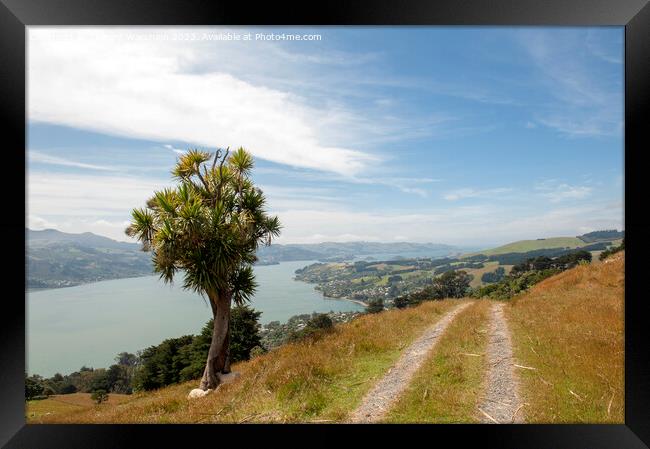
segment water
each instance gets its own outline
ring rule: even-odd
[[[198,333],[211,316],[211,309],[198,294],[182,290],[179,282],[173,286],[165,285],[155,276],[105,281],[73,287],[29,292],[27,296],[27,369],[30,374],[35,373],[49,377],[58,371],[65,374],[78,370],[81,366],[108,367],[119,352],[125,351],[132,352],[160,343],[163,339]],[[295,270],[315,262],[311,261],[298,261],[266,266],[255,266],[255,273],[259,287],[250,305],[261,313],[260,322],[265,323],[276,320],[283,322],[293,315],[318,312],[362,310],[364,306],[345,300],[327,299],[314,289],[314,285],[293,280]]]

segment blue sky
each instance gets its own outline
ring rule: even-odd
[[[278,214],[284,226],[281,244],[355,240],[441,242],[462,245],[491,245],[520,239],[579,234],[598,229],[623,228],[623,28],[381,27],[349,28],[70,28],[28,27],[28,224],[34,229],[53,228],[68,232],[93,232],[121,240],[132,208],[141,206],[153,190],[172,184],[169,172],[178,154],[190,147],[208,148],[244,146],[256,156],[255,180],[267,194],[270,210]],[[254,39],[258,33],[320,34],[320,41],[271,41]],[[250,33],[252,40],[226,41],[213,38],[226,33],[242,36]]]

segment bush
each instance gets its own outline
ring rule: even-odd
[[[505,276],[505,269],[502,267],[498,267],[492,272],[487,272],[482,275],[481,280],[482,282],[487,283],[495,283],[501,281]]]
[[[261,338],[259,332],[259,319],[262,313],[244,305],[238,306],[232,308],[230,326],[231,326],[230,347],[230,359],[232,363],[250,359],[250,353],[253,348],[261,345]],[[207,358],[207,350],[205,355]]]
[[[110,391],[111,387],[108,376],[107,370],[103,369],[94,370],[94,376],[91,382],[90,388],[91,392],[99,390]]]
[[[267,351],[261,346],[256,346],[250,350],[250,358],[254,358],[262,355],[266,353]]]
[[[562,271],[574,267],[581,261],[591,262],[592,256],[589,251],[581,250],[577,251],[573,251],[554,258],[550,258],[545,256],[540,256],[528,259],[514,266],[510,272],[510,276],[517,276],[530,271],[542,271],[550,269],[554,269]]]
[[[60,390],[60,394],[69,394],[76,393],[77,391],[77,389],[75,385],[71,384],[65,384]]]
[[[333,327],[333,322],[329,315],[324,313],[317,313],[311,316],[313,317],[307,322],[307,326],[315,329],[329,329]]]
[[[289,333],[288,337],[288,341],[294,342],[302,340],[306,338],[312,338],[316,339],[319,338],[333,329],[333,322],[327,314],[314,313],[305,325],[305,327],[299,330],[294,330]]]
[[[539,271],[528,271],[504,277],[500,282],[475,289],[471,292],[471,296],[475,298],[482,298],[486,297],[494,299],[508,299],[526,290],[535,284],[562,271],[558,269],[553,268]]]
[[[44,387],[42,384],[42,378],[39,376],[35,376],[29,377],[25,376],[25,394],[26,400],[30,400],[34,398],[43,394]]]
[[[435,299],[439,300],[447,298],[461,298],[467,293],[471,280],[470,276],[467,272],[460,270],[462,271],[450,271],[446,272],[439,277],[433,280],[432,286],[426,288],[424,293],[429,295],[430,299]]]
[[[213,324],[212,318],[204,326],[200,334],[195,336],[187,336],[163,341],[160,345],[148,348],[141,353],[142,365],[135,376],[135,387],[139,390],[149,390],[180,382],[200,378],[204,370],[212,336]],[[258,320],[262,313],[244,305],[231,308],[230,331],[230,361],[234,363],[239,361],[248,360],[252,349],[262,345]]]
[[[412,305],[409,295],[403,295],[398,297],[397,297],[393,300],[393,304],[396,308],[401,309],[403,309]]]
[[[618,247],[611,248],[604,251],[599,255],[599,260],[604,260],[611,255],[616,253],[625,249],[624,244],[624,238],[621,243]]]
[[[179,382],[181,370],[187,366],[187,360],[182,356],[181,349],[186,346],[190,345],[193,341],[193,337],[188,335],[178,338],[164,340],[161,344],[147,348],[141,354],[142,365],[136,374],[134,381],[136,389],[141,390],[150,390],[160,388],[164,386]],[[207,350],[203,362],[204,364],[207,357]]]
[[[105,401],[108,400],[108,394],[106,390],[100,389],[92,392],[91,397],[91,398],[96,404],[100,404]]]
[[[456,271],[447,271],[439,277],[432,280],[431,285],[426,287],[421,290],[397,297],[393,301],[393,305],[397,308],[401,309],[417,305],[426,300],[441,300],[447,298],[460,298],[466,296],[469,292],[469,287],[472,277],[465,271],[460,270]]]
[[[378,313],[384,310],[384,303],[383,299],[375,299],[377,300],[372,300],[368,303],[368,307],[366,308],[366,312],[369,313]]]
[[[42,395],[46,397],[56,394],[56,393],[52,387],[50,386],[45,386],[43,389]]]

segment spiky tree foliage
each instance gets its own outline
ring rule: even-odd
[[[252,265],[257,260],[256,251],[259,245],[270,245],[272,238],[280,234],[280,224],[277,217],[268,215],[265,210],[265,198],[262,191],[254,185],[250,178],[254,163],[252,156],[242,148],[233,152],[217,150],[214,154],[193,149],[180,156],[172,173],[178,184],[176,188],[157,191],[147,202],[147,207],[132,210],[132,220],[126,231],[127,235],[137,238],[143,245],[143,250],[152,252],[153,268],[165,282],[171,282],[179,271],[183,276],[183,287],[206,296],[212,308],[214,323],[212,340],[200,389],[215,388],[219,382],[218,373],[229,373],[229,323],[231,302],[240,305],[249,300],[256,287]]]

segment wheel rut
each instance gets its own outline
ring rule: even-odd
[[[511,339],[504,313],[505,303],[495,303],[492,307],[490,314],[490,321],[488,346],[486,351],[488,368],[486,380],[487,385],[484,396],[478,408],[481,422],[495,424],[524,423],[524,406],[519,395],[519,385],[515,371]]]
[[[407,348],[397,361],[366,395],[359,406],[350,416],[348,420],[349,423],[370,423],[380,421],[389,410],[391,405],[395,402],[401,393],[406,389],[414,374],[426,359],[429,352],[433,349],[448,326],[460,312],[472,304],[468,302],[460,305],[450,311],[426,331]]]

